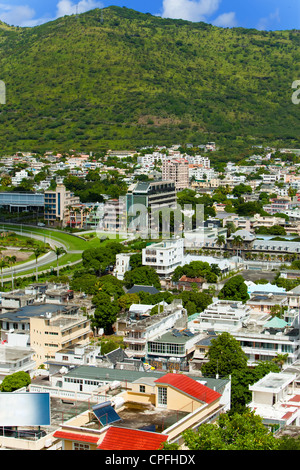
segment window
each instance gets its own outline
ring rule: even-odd
[[[140,393],[145,393],[145,386],[144,385],[140,385],[139,389]]]
[[[167,388],[165,387],[159,387],[158,390],[158,405],[162,406],[166,406],[167,404]]]
[[[73,442],[73,450],[90,450],[90,445],[88,444],[86,444],[78,442]]]

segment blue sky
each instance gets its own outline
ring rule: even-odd
[[[141,1],[135,0],[117,0],[113,1],[107,0],[0,0],[0,20],[12,25],[27,26],[32,26],[56,19],[61,16],[73,14],[77,11],[81,13],[96,8],[107,7],[111,5],[124,6],[142,12],[169,18],[179,18],[194,21],[203,21],[224,27],[232,27],[236,26],[266,30],[300,29],[300,0],[145,0]]]

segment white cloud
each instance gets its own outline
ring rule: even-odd
[[[229,12],[227,13],[221,14],[212,22],[215,26],[224,27],[234,27],[238,25],[235,12]]]
[[[81,0],[77,3],[70,0],[60,0],[57,5],[57,13],[56,17],[58,18],[67,15],[71,15],[76,13],[77,11],[79,14],[97,8],[103,8],[103,4],[100,2],[96,0]]]
[[[52,21],[62,16],[75,14],[76,12],[81,13],[97,8],[103,8],[103,3],[96,0],[81,0],[77,3],[70,0],[59,0],[56,7],[56,17],[46,17],[36,18],[36,11],[27,5],[19,5],[13,6],[6,3],[0,3],[0,20],[10,25],[26,27],[30,27],[45,23],[45,22]]]
[[[178,19],[182,19],[196,22],[203,21],[207,21],[207,17],[211,16],[218,10],[221,0],[163,0],[163,8],[162,17],[169,18]]]
[[[266,30],[271,28],[273,23],[275,22],[279,23],[280,21],[280,16],[279,9],[278,7],[275,11],[268,16],[260,19],[258,24],[257,27],[258,30]]]
[[[24,26],[27,22],[32,20],[35,15],[35,10],[29,6],[25,5],[14,6],[6,4],[0,4],[0,20],[10,25],[20,26]]]

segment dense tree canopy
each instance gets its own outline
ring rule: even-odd
[[[244,278],[240,275],[236,275],[228,280],[224,285],[220,291],[218,295],[218,299],[233,300],[245,302],[249,299],[249,295],[247,291],[247,286],[245,283]]]
[[[4,378],[0,386],[1,392],[12,392],[21,388],[27,386],[31,383],[31,379],[28,373],[21,371],[20,371],[7,376]]]
[[[145,266],[141,266],[126,272],[124,276],[124,280],[126,288],[130,289],[134,285],[142,285],[153,286],[158,289],[161,289],[161,285],[160,282],[159,277],[156,272],[152,267]]]
[[[237,450],[241,451],[246,450],[277,450],[279,445],[278,439],[263,425],[261,417],[248,410],[242,414],[235,413],[230,415],[227,413],[220,415],[217,424],[202,424],[195,433],[189,429],[183,433],[185,443],[190,450]]]

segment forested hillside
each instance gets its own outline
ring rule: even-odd
[[[66,151],[70,150],[95,151],[105,148],[129,148],[154,144],[192,143],[199,144],[212,140],[222,143],[229,142],[234,146],[252,143],[270,143],[293,147],[299,146],[300,127],[299,122],[300,107],[292,103],[292,82],[300,78],[300,36],[298,31],[266,32],[239,28],[225,29],[202,23],[193,23],[181,20],[164,19],[124,8],[110,7],[101,11],[97,9],[77,16],[70,16],[33,28],[0,26],[0,79],[6,83],[7,103],[0,106],[0,153],[22,150],[35,151],[51,150]]]

